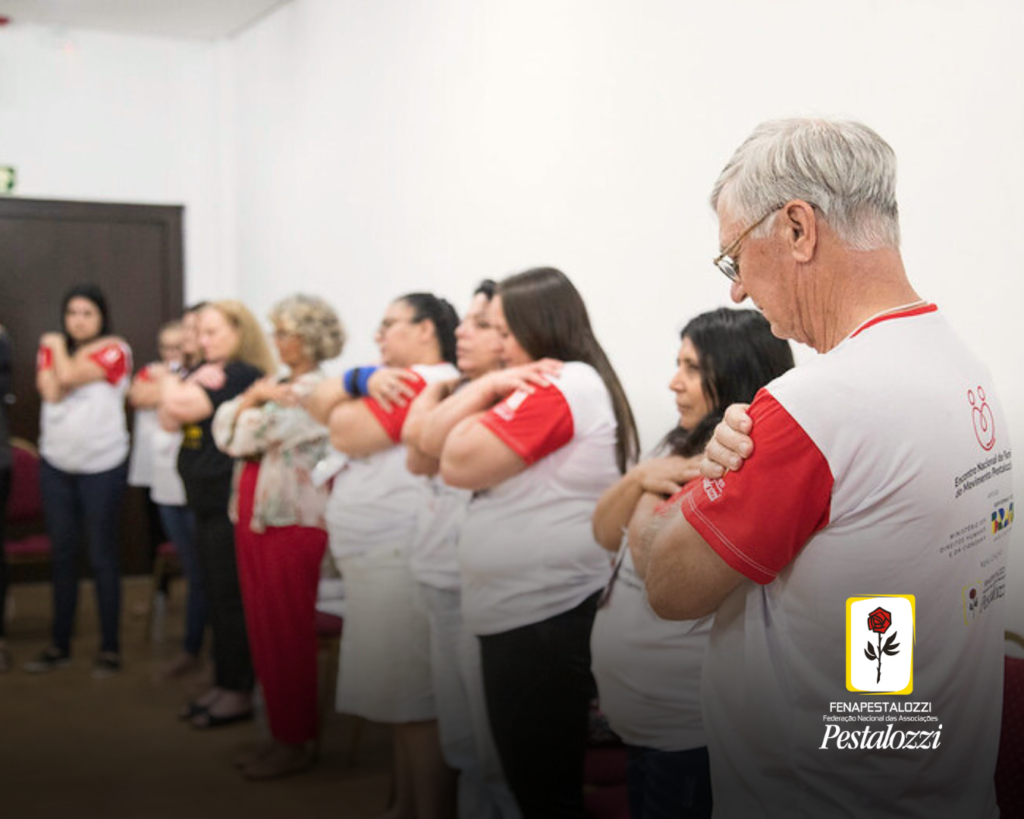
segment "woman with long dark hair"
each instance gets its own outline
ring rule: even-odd
[[[118,522],[126,481],[129,440],[125,418],[125,397],[132,369],[131,350],[123,339],[112,335],[106,300],[101,290],[93,285],[79,285],[66,292],[61,305],[62,332],[49,332],[41,336],[37,367],[37,386],[42,399],[40,427],[40,481],[48,533],[51,537],[54,615],[52,644],[26,669],[33,672],[49,671],[70,661],[72,635],[78,594],[77,558],[80,539],[84,531],[95,582],[101,632],[100,651],[94,663],[94,676],[104,676],[121,669],[119,630],[121,603],[121,585]]]
[[[502,338],[505,369],[479,378],[448,400],[437,430],[444,439],[440,471],[445,483],[474,491],[459,540],[463,609],[466,626],[480,638],[484,688],[492,731],[508,781],[525,819],[583,816],[582,778],[589,703],[595,690],[590,671],[589,639],[598,595],[608,580],[611,564],[590,530],[594,504],[636,458],[637,436],[632,412],[618,379],[593,333],[583,299],[564,273],[554,268],[537,268],[503,279],[491,304],[491,320]]]
[[[702,819],[711,815],[712,803],[709,762],[701,715],[700,683],[703,660],[713,616],[694,621],[674,622],[661,620],[648,608],[643,581],[635,570],[633,552],[642,537],[649,537],[670,509],[663,502],[671,494],[678,505],[681,487],[699,475],[700,455],[727,405],[751,401],[756,391],[794,365],[789,343],[773,337],[768,323],[758,311],[721,309],[698,315],[683,328],[675,373],[668,386],[674,394],[680,422],[665,436],[654,456],[636,465],[600,498],[593,520],[595,538],[607,549],[619,552],[617,568],[595,621],[592,639],[593,668],[598,684],[602,711],[628,746],[627,769],[631,816],[635,819],[669,816]]]

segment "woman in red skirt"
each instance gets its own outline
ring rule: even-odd
[[[309,473],[327,451],[327,430],[313,420],[300,403],[324,377],[319,364],[340,354],[345,338],[336,313],[319,298],[297,295],[280,302],[270,313],[279,358],[288,369],[286,376],[258,380],[243,395],[219,408],[214,420],[214,436],[221,450],[238,459],[230,512],[234,522],[239,576],[254,668],[260,682],[272,741],[236,761],[248,779],[271,779],[308,769],[314,762],[314,743],[318,732],[315,606],[320,569],[327,539],[323,519],[328,488],[314,486]]]

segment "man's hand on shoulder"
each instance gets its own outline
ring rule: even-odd
[[[729,470],[738,471],[753,452],[753,442],[750,436],[752,421],[747,412],[750,404],[734,404],[729,406],[724,414],[723,421],[719,423],[705,450],[700,466],[701,474],[708,478],[715,479],[722,477]]]

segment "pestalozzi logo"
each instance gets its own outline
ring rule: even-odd
[[[913,652],[915,641],[915,597],[911,595],[874,595],[847,598],[846,605],[846,685],[848,691],[866,695],[910,695],[913,690]],[[824,719],[827,724],[819,749],[926,750],[938,748],[941,743],[941,724],[934,730],[908,730],[939,721],[931,712],[931,703],[913,700],[866,699],[834,702]],[[867,723],[857,728],[838,723]]]

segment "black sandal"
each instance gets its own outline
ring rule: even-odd
[[[230,715],[220,716],[210,713],[208,709],[204,709],[201,713],[197,714],[191,723],[193,727],[199,730],[205,730],[223,727],[242,722],[254,719],[254,711],[250,708],[249,710]]]

